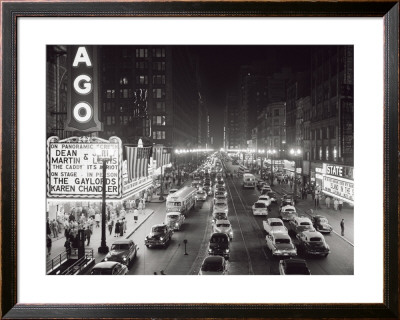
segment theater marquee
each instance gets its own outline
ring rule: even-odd
[[[102,162],[98,160],[98,155],[110,155],[112,160],[107,162],[106,179],[106,192],[107,198],[118,199],[122,197],[122,153],[121,140],[116,137],[111,137],[109,141],[95,137],[74,137],[59,141],[59,137],[50,137],[47,142],[47,196],[50,198],[102,198],[103,180]]]
[[[326,194],[342,200],[349,203],[354,204],[354,188],[353,171],[353,167],[337,165],[333,165],[324,163],[322,171],[322,191]]]

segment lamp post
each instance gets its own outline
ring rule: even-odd
[[[294,157],[295,161],[294,176],[294,196],[296,199],[297,195],[297,157],[301,156],[302,152],[300,148],[294,149],[293,148],[290,150],[290,154]]]
[[[164,153],[165,155],[167,151],[164,147],[161,154],[161,168],[160,185],[160,195],[159,200],[163,201],[164,199],[164,192],[163,188],[164,180],[163,173],[164,157]]]
[[[261,154],[260,160],[261,158],[260,169],[260,176],[262,180],[263,178],[263,160],[264,162],[263,157],[264,151],[263,149],[258,152]]]
[[[102,150],[102,153],[97,155],[97,162],[101,162],[102,164],[102,223],[101,244],[99,248],[98,249],[98,253],[106,254],[110,251],[106,243],[106,189],[106,174],[107,162],[111,162],[113,158],[113,154],[108,154],[107,150]]]
[[[271,154],[271,185],[273,185],[274,179],[274,168],[273,157],[276,153],[277,152],[276,149],[269,149],[268,148],[267,153]]]

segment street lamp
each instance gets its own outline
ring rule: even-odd
[[[161,154],[161,167],[160,186],[160,195],[159,200],[163,201],[164,199],[164,192],[163,187],[164,179],[163,174],[164,156],[167,152],[167,151],[164,147]]]
[[[273,156],[277,153],[276,149],[268,149],[267,152],[267,154],[271,154],[271,185],[273,185],[274,179],[274,169]]]
[[[106,244],[106,208],[106,183],[107,181],[106,176],[107,162],[112,162],[114,155],[112,150],[110,154],[108,151],[110,150],[101,150],[97,155],[97,161],[98,163],[102,163],[102,225],[101,244],[99,248],[98,249],[98,253],[106,254],[109,252],[109,248]]]
[[[302,152],[300,148],[294,149],[293,147],[290,151],[290,154],[295,158],[294,179],[294,193],[295,199],[297,196],[297,158],[301,156]]]

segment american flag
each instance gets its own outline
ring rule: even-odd
[[[170,159],[171,155],[168,150],[167,148],[161,147],[153,147],[153,157],[155,157],[156,163],[156,167],[158,168],[162,166],[170,163]],[[166,153],[162,154],[164,149],[168,152]]]
[[[150,152],[150,147],[126,147],[127,161],[128,176],[128,180],[131,181],[143,177],[148,176],[148,167]]]

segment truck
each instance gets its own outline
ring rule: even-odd
[[[243,188],[252,188],[254,189],[256,184],[256,180],[254,175],[252,174],[246,173],[244,174],[243,175]]]

